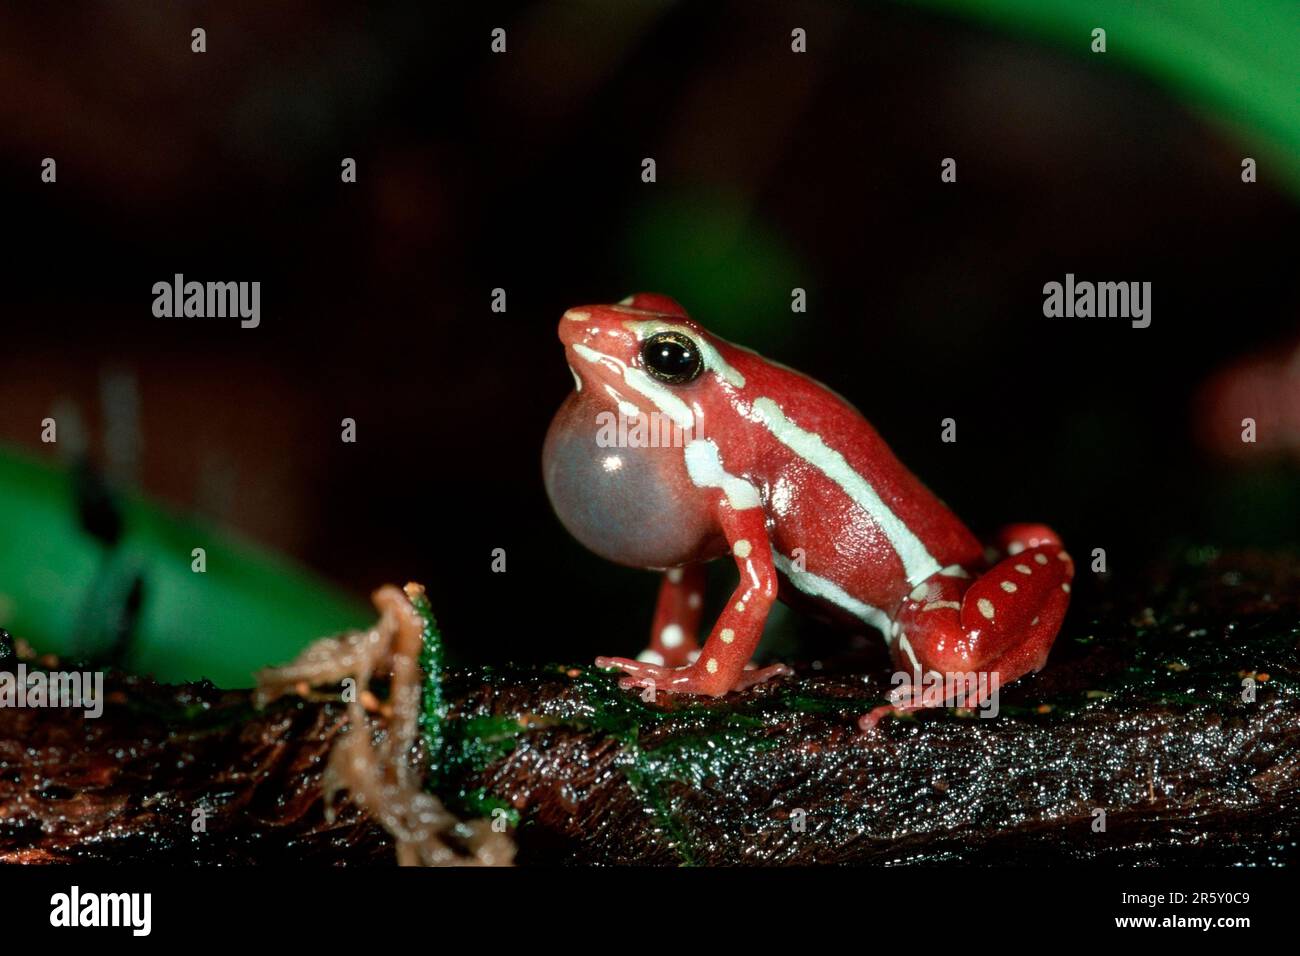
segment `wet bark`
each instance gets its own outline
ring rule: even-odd
[[[468,816],[501,816],[515,829],[519,863],[722,863],[1085,862],[1127,865],[1300,863],[1300,561],[1290,554],[1218,554],[1203,550],[1128,580],[1082,575],[1068,621],[1045,672],[1001,690],[996,720],[954,710],[884,721],[875,735],[859,735],[854,721],[889,688],[890,667],[875,648],[796,668],[799,674],[719,701],[664,698],[649,703],[587,667],[495,668],[450,673],[443,684],[451,706],[441,754],[421,754],[429,781],[451,809]],[[325,757],[347,720],[341,704],[285,699],[257,712],[246,694],[200,685],[175,687],[109,674],[104,714],[89,720],[78,710],[0,709],[0,861],[147,860],[214,862],[285,860],[366,864],[393,862],[392,838],[344,799],[337,821],[327,822],[318,790]]]

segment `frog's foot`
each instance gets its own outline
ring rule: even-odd
[[[864,732],[872,731],[886,717],[896,717],[929,707],[943,706],[951,701],[944,700],[943,695],[932,692],[927,695],[923,688],[910,683],[905,683],[893,688],[886,696],[889,703],[875,708],[858,719],[859,728]]]
[[[717,672],[711,672],[698,661],[688,666],[676,668],[616,657],[598,657],[595,662],[597,667],[620,669],[627,675],[620,679],[620,687],[627,689],[639,687],[672,694],[693,694],[719,697],[731,692],[739,691],[779,676],[792,675],[793,671],[785,664],[775,664],[759,668],[752,664],[747,665],[735,678],[729,680],[724,676],[721,681]]]
[[[1044,666],[1068,606],[1073,563],[1054,534],[1040,525],[1020,525],[1004,531],[1002,545],[1008,555],[972,580],[969,572],[959,567],[946,568],[917,587],[897,612],[890,639],[893,658],[900,671],[913,679],[890,693],[891,706],[875,709],[862,720],[863,729],[872,729],[885,714],[954,704],[983,709],[1000,687]]]

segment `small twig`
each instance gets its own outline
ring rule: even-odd
[[[259,672],[255,701],[261,707],[288,693],[301,694],[303,688],[353,678],[359,692],[347,703],[351,729],[333,748],[323,781],[328,815],[337,792],[346,790],[354,802],[368,810],[398,841],[398,862],[403,865],[509,865],[516,849],[509,835],[494,830],[488,820],[463,822],[448,810],[437,797],[425,791],[408,757],[416,744],[421,698],[420,654],[423,647],[424,622],[412,602],[423,595],[423,587],[410,582],[404,592],[391,585],[380,588],[372,598],[381,616],[373,628],[313,642],[293,663]],[[391,673],[389,700],[381,706],[367,687],[375,673]],[[387,733],[376,747],[365,710],[376,710],[387,725]]]

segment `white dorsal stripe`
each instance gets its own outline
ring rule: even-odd
[[[694,439],[687,444],[684,452],[686,469],[691,480],[697,487],[714,487],[722,489],[733,509],[742,510],[758,507],[761,502],[757,489],[747,481],[730,474],[723,467],[717,446],[711,439]]]
[[[880,526],[902,562],[909,584],[916,585],[926,580],[941,569],[939,564],[920,540],[891,510],[867,481],[857,473],[839,452],[825,444],[819,435],[802,429],[787,418],[775,401],[762,396],[754,401],[753,406],[756,413],[775,438],[823,473],[835,483]]]
[[[866,623],[878,629],[888,640],[891,630],[891,620],[888,614],[881,609],[856,599],[832,581],[805,570],[796,569],[791,559],[773,550],[773,561],[776,566],[799,591],[820,598],[845,610]]]

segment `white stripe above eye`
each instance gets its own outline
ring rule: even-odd
[[[688,327],[661,320],[629,320],[622,323],[642,341],[660,331],[673,331],[695,342],[698,348],[706,370],[714,373],[727,382],[737,388],[744,388],[746,381],[743,374],[726,362],[716,348],[694,331]]]
[[[854,598],[833,581],[808,571],[795,568],[791,559],[773,550],[773,561],[776,566],[799,591],[826,600],[879,630],[888,640],[892,623],[888,614],[881,609]]]
[[[762,396],[754,401],[753,407],[760,420],[777,439],[832,480],[879,525],[902,562],[909,584],[915,585],[926,580],[940,570],[940,566],[922,542],[886,504],[871,485],[834,449],[826,445],[819,435],[802,429],[787,418],[775,401]]]

